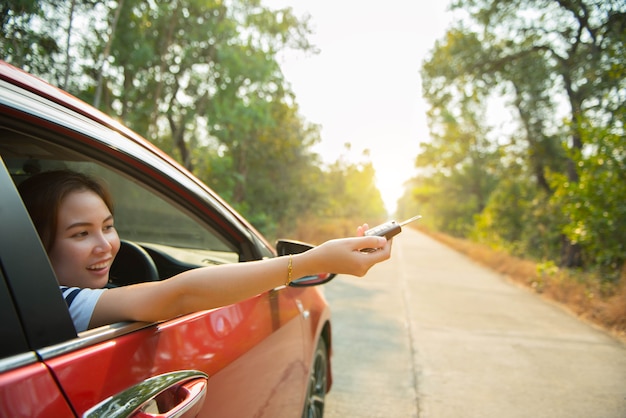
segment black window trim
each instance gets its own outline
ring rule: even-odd
[[[76,332],[50,263],[37,233],[31,221],[5,165],[0,156],[0,215],[0,234],[3,238],[0,242],[0,258],[8,287],[11,294],[27,340],[31,349],[37,349],[75,338]]]
[[[0,318],[2,318],[2,324],[0,328],[0,340],[2,340],[2,344],[0,344],[0,359],[16,355],[30,351],[28,343],[24,334],[22,325],[14,305],[13,298],[8,288],[5,277],[4,270],[0,259]],[[0,366],[1,371],[3,366]]]

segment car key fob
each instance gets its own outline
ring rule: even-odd
[[[387,222],[370,229],[368,229],[365,233],[366,236],[383,236],[389,240],[394,236],[401,232],[401,226],[394,220]]]
[[[418,215],[409,219],[399,223],[393,220],[369,229],[365,233],[366,236],[379,236],[384,237],[388,240],[401,232],[403,226],[409,223],[421,218],[421,215]],[[360,250],[363,252],[371,252],[377,250],[370,248]]]

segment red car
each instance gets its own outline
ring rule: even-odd
[[[331,385],[331,330],[329,309],[319,287],[311,286],[332,279],[332,275],[305,278],[291,286],[278,288],[226,307],[200,312],[157,323],[117,323],[77,334],[45,252],[15,187],[20,181],[40,171],[63,167],[93,174],[105,179],[111,186],[116,204],[116,228],[124,242],[111,273],[117,286],[143,281],[165,279],[179,272],[200,266],[245,262],[310,248],[296,242],[280,242],[273,249],[255,229],[199,180],[143,138],[79,100],[7,64],[0,62],[0,309],[2,315],[0,357],[0,417],[144,416],[255,417],[322,417],[325,395]]]

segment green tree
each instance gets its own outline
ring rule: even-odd
[[[548,0],[458,0],[453,3],[453,9],[465,11],[466,17],[436,45],[432,55],[423,65],[424,91],[431,104],[435,117],[454,112],[449,107],[461,108],[459,97],[470,96],[485,108],[494,95],[507,98],[519,127],[519,131],[492,140],[502,151],[502,166],[513,172],[499,171],[499,183],[478,220],[479,229],[473,232],[478,236],[509,240],[526,239],[518,248],[551,248],[546,254],[553,257],[557,242],[563,242],[560,252],[562,265],[573,266],[585,259],[580,252],[580,241],[572,236],[572,217],[563,211],[569,206],[561,190],[566,183],[574,190],[583,173],[580,169],[597,147],[597,136],[588,134],[585,122],[596,128],[612,126],[617,135],[623,135],[623,125],[614,122],[616,113],[624,103],[624,77],[615,76],[624,73],[624,44],[626,5],[620,1]],[[519,199],[518,193],[533,204],[508,205],[504,202]],[[520,216],[526,223],[525,230],[520,231],[520,224],[511,220]],[[534,241],[544,238],[547,245],[537,246]],[[518,178],[519,185],[512,184],[511,178]],[[527,181],[534,177],[535,188]],[[478,120],[480,126],[486,126],[487,122]]]
[[[552,200],[561,207],[567,219],[563,229],[569,240],[582,246],[584,250],[585,264],[598,266],[609,279],[619,279],[619,273],[626,260],[626,178],[626,145],[624,141],[624,125],[626,113],[622,108],[616,119],[617,125],[611,128],[598,128],[581,123],[583,139],[594,146],[585,147],[585,152],[575,152],[572,156],[577,172],[578,182],[570,182],[561,174],[555,173],[551,179],[554,183],[555,193]]]
[[[230,149],[224,146],[224,154],[205,160],[206,174],[202,174],[210,185],[269,236],[288,235],[295,230],[298,222],[302,217],[314,216],[320,212],[323,202],[319,186],[322,175],[319,158],[309,149],[320,140],[318,126],[308,124],[297,114],[297,106],[283,102],[273,101],[260,104],[265,107],[273,124],[250,124],[250,136],[257,139],[248,143],[233,145]],[[234,164],[239,164],[239,170],[233,170]]]
[[[288,47],[312,50],[305,37],[309,30],[305,21],[300,22],[289,9],[272,11],[262,7],[259,1],[237,1],[233,2],[185,0],[150,3],[128,0],[108,10],[107,42],[94,51],[96,57],[105,56],[104,65],[94,71],[98,75],[95,90],[102,89],[101,105],[107,113],[116,113],[134,129],[142,133],[228,197],[229,202],[246,214],[265,232],[273,231],[286,214],[270,202],[282,202],[288,212],[298,205],[299,200],[285,199],[283,193],[295,187],[270,187],[288,179],[299,179],[300,175],[285,175],[277,179],[277,161],[284,161],[294,172],[311,167],[284,156],[304,154],[311,143],[303,127],[297,132],[290,126],[296,118],[282,116],[296,111],[297,107],[285,85],[276,57],[277,52]],[[228,188],[217,186],[214,178],[218,178]],[[110,47],[110,55],[103,52]]]
[[[432,142],[421,144],[421,149],[416,161],[416,166],[424,173],[418,187],[411,191],[414,197],[424,205],[423,213],[428,218],[436,219],[434,226],[447,232],[462,236],[467,235],[473,223],[473,218],[485,208],[491,192],[496,185],[501,168],[500,153],[498,146],[489,140],[489,128],[480,122],[485,118],[483,102],[485,91],[473,88],[471,84],[463,83],[462,77],[456,78],[460,82],[450,85],[440,83],[439,71],[443,70],[450,74],[454,72],[454,62],[444,70],[444,62],[454,58],[454,51],[457,46],[456,41],[450,40],[457,34],[449,34],[447,46],[441,45],[430,62],[424,64],[422,73],[425,95],[431,100],[432,106],[428,113]],[[468,44],[460,49],[468,51]],[[460,39],[465,43],[466,39]]]
[[[325,200],[326,204],[321,216],[330,217],[336,217],[349,220],[355,225],[363,219],[369,219],[373,222],[383,220],[386,216],[386,210],[380,192],[375,185],[376,181],[375,171],[369,157],[369,152],[364,151],[364,161],[354,163],[347,160],[345,156],[341,156],[325,170]]]
[[[60,27],[60,16],[55,2],[44,0],[8,0],[0,3],[0,49],[1,59],[27,71],[56,78],[60,72],[60,66],[54,64],[56,59],[62,51],[61,40],[58,36],[59,32],[52,29]]]

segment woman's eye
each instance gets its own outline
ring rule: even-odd
[[[72,237],[78,237],[76,238],[84,237],[88,235],[87,231],[81,231],[72,235]]]

